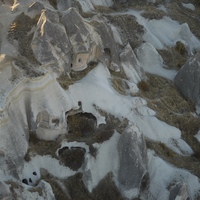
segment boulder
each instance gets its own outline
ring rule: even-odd
[[[191,99],[198,107],[200,104],[200,52],[197,52],[194,56],[189,59],[182,67],[177,74],[174,79],[174,83],[177,88],[186,98]]]
[[[120,69],[120,62],[118,50],[119,48],[116,43],[114,37],[113,33],[111,29],[104,20],[104,19],[99,16],[98,19],[98,20],[94,20],[91,24],[95,27],[95,31],[96,31],[98,35],[101,40],[99,41],[99,45],[103,51],[104,55],[105,62],[107,66],[111,69],[115,71],[119,71]],[[100,17],[101,20],[99,20]]]
[[[143,136],[141,132],[134,126],[130,126],[124,131],[119,140],[118,145],[119,163],[118,180],[120,189],[122,193],[130,191],[134,193],[128,198],[131,198],[136,197],[139,193],[142,181],[142,180],[147,173],[147,153],[146,144]],[[126,193],[125,196],[127,196]]]
[[[43,65],[54,65],[59,67],[55,67],[57,71],[62,72],[70,72],[71,56],[71,44],[66,33],[64,26],[59,23],[59,18],[58,14],[52,11],[48,10],[43,10],[39,19],[36,30],[34,34],[33,39],[31,44],[32,50],[37,60]]]
[[[122,63],[122,66],[126,75],[129,80],[129,81],[137,83],[141,81],[142,80],[146,80],[146,77],[144,69],[141,66],[134,52],[129,43],[128,43],[123,50],[123,51],[120,55],[120,59]]]
[[[179,182],[175,184],[170,190],[169,200],[179,199],[180,200],[188,200],[189,198],[188,190],[187,185],[187,184],[183,182]]]

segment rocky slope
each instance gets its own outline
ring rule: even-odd
[[[200,132],[199,113],[199,66],[200,34],[199,19],[200,9],[198,1],[167,1],[163,0],[153,1],[143,0],[139,1],[123,0],[118,1],[74,0],[67,1],[61,0],[44,0],[40,1],[26,0],[5,0],[0,2],[0,149],[0,199],[148,199],[200,199],[200,172],[199,168],[200,158],[199,136]]]

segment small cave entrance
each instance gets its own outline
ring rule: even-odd
[[[109,48],[105,48],[104,50],[105,54],[105,56],[107,59],[111,59],[111,50]]]
[[[109,67],[111,66],[111,58],[112,54],[111,56],[111,50],[109,48],[105,48],[104,51],[105,64]]]
[[[83,137],[88,137],[95,134],[96,127],[97,121],[94,115],[90,113],[86,113],[87,112],[83,113],[78,113],[73,115],[69,115],[67,118],[68,130],[68,135],[72,135],[71,136],[80,138]]]

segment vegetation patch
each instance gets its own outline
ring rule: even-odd
[[[188,9],[183,6],[180,1],[174,1],[167,4],[168,14],[171,18],[179,22],[180,23],[187,23],[189,26],[193,34],[200,39],[200,32],[199,19],[198,6],[197,9],[195,11]]]
[[[141,15],[145,18],[151,20],[155,19],[157,20],[162,19],[165,15],[166,17],[166,13],[163,11],[159,9],[154,5],[149,5],[144,7],[144,11]]]
[[[186,141],[194,151],[194,156],[181,156],[177,154],[171,150],[162,143],[153,141],[146,139],[147,147],[154,150],[161,158],[180,168],[184,168],[190,170],[194,174],[200,177],[200,172],[199,168],[200,160],[200,146],[197,140],[194,136],[200,128],[199,117],[195,113],[195,108],[192,102],[185,99],[176,89],[171,81],[161,77],[154,75],[147,74],[148,79],[147,82],[149,86],[149,91],[144,92],[141,89],[139,94],[142,98],[146,99],[149,107],[156,111],[156,115],[158,119],[165,122],[170,125],[174,126],[181,130],[182,134],[182,139]]]
[[[148,148],[154,150],[157,155],[164,160],[169,163],[179,168],[187,169],[188,170],[193,174],[199,177],[200,177],[200,170],[199,166],[200,164],[200,160],[198,160],[193,156],[182,156],[178,154],[177,154],[170,149],[164,144],[160,142],[157,142],[146,139],[146,143]]]
[[[105,177],[105,178],[101,180],[97,186],[92,192],[93,199],[98,200],[106,199],[111,200],[122,200],[124,199],[121,195],[113,180],[113,176],[112,173],[108,173]]]
[[[40,140],[36,137],[36,133],[35,132],[31,132],[30,134],[29,143],[29,148],[26,155],[24,159],[28,162],[31,158],[32,156],[39,155],[50,155],[55,158],[58,159],[55,153],[60,146],[60,141],[46,141]]]
[[[53,175],[49,174],[46,170],[42,169],[41,172],[41,180],[43,180],[49,183],[50,184],[52,189],[55,196],[55,199],[58,200],[71,200],[72,198],[68,195],[67,190],[67,189],[60,186],[62,185],[62,181],[57,180]],[[60,182],[61,184],[59,184]]]
[[[88,113],[79,113],[77,114],[68,116],[67,118],[68,128],[68,136],[70,136],[72,135],[77,138],[85,138],[89,137],[95,133],[96,125],[96,119],[92,114]]]
[[[81,167],[84,161],[85,149],[79,148],[73,148],[69,149],[64,147],[61,152],[60,150],[59,153],[59,159],[63,165],[67,166],[73,170],[76,171]]]
[[[66,180],[64,182],[65,187],[66,187],[69,194],[71,198],[71,199],[76,200],[92,200],[92,196],[87,189],[84,184],[82,178],[82,173],[76,173],[75,175],[70,177]]]
[[[166,49],[161,50],[157,50],[162,57],[164,61],[170,69],[172,69],[179,70],[185,63],[188,59],[189,57],[187,53],[182,53],[187,51],[183,50],[181,50],[181,48],[179,45],[174,46],[176,47],[169,47]],[[186,49],[184,48],[182,48],[182,49]]]
[[[35,193],[33,192],[37,192],[41,197],[43,194],[42,188],[38,187],[32,187],[34,188],[30,188],[29,191]]]
[[[114,12],[116,11],[111,8],[113,7],[99,6],[94,6],[96,12],[99,13],[105,13],[109,14],[113,12]]]
[[[112,78],[111,79],[112,85],[114,89],[122,95],[127,95],[128,88],[129,89],[130,89],[126,81],[120,78],[114,77]]]
[[[115,130],[116,130],[120,133],[122,133],[128,123],[128,122],[127,118],[122,121],[110,114],[109,114],[102,110],[98,109],[99,113],[106,118],[106,124],[102,124],[97,127],[96,124],[96,120],[94,123],[94,119],[89,119],[85,118],[84,114],[79,114],[81,113],[71,116],[69,116],[67,122],[69,127],[72,127],[72,129],[69,128],[69,130],[67,136],[68,141],[73,141],[84,142],[90,146],[94,143],[101,143],[107,140],[113,135],[114,131]]]
[[[139,46],[140,46],[144,32],[144,27],[139,24],[138,23],[135,16],[129,15],[117,15],[111,16],[113,15],[108,15],[106,16],[109,21],[109,22],[113,24],[120,29],[121,37],[122,35],[122,40],[124,43],[128,43],[128,41],[133,49]]]
[[[147,81],[142,80],[137,84],[139,85],[137,85],[140,90],[144,92],[150,91],[149,90],[150,87]]]
[[[93,189],[92,193],[89,193],[84,184],[82,180],[82,175],[81,173],[77,173],[77,174],[69,178],[65,181],[65,185],[68,191],[70,196],[75,200],[86,200],[84,199],[91,200],[100,200],[104,199],[115,200],[121,200],[123,199],[113,180],[112,173],[108,173],[99,183],[96,188]]]
[[[175,48],[177,52],[178,51],[181,55],[183,55],[187,52],[185,46],[181,41],[177,41],[176,44]]]

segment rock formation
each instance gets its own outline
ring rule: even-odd
[[[143,136],[136,127],[132,126],[129,126],[122,134],[122,135],[119,140],[117,149],[119,154],[119,169],[118,174],[119,186],[123,194],[127,192],[132,193],[133,196],[129,196],[130,199],[137,196],[138,195],[140,190],[141,184],[143,178],[147,172],[147,153],[146,144]]]
[[[198,52],[188,60],[182,67],[176,76],[174,80],[174,83],[175,85],[186,98],[191,99],[198,107],[200,104],[200,94],[199,96],[200,88],[200,81],[199,77],[200,71],[200,52]]]
[[[174,4],[167,1],[159,6],[154,6],[157,1],[103,0],[68,0],[40,0],[1,0],[0,5],[0,199],[131,199],[135,198],[146,199],[194,198],[200,196],[199,170],[198,147],[192,148],[187,143],[192,144],[191,134],[187,137],[180,132],[186,134],[185,127],[181,123],[185,116],[191,117],[192,109],[188,106],[188,113],[179,113],[179,108],[174,108],[169,102],[168,97],[160,97],[165,87],[175,93],[171,82],[177,72],[168,68],[162,57],[179,40],[184,43],[191,54],[196,49],[200,48],[200,43],[190,30],[189,24],[181,25],[171,19],[168,10]],[[186,97],[191,99],[198,105],[200,104],[199,93],[199,51],[182,67],[175,78],[175,85]],[[161,22],[155,19],[147,20],[142,15],[144,11],[148,15],[157,15],[157,11],[169,17],[161,20],[171,28],[170,23],[172,23],[175,31],[167,49],[162,49],[168,41],[160,34],[152,35],[151,26]],[[156,117],[163,119],[163,107],[169,111],[165,123]],[[162,44],[160,50],[156,49],[156,42],[162,39]],[[134,6],[143,12],[136,11],[129,6]],[[194,17],[190,20],[196,20],[196,13],[193,9]],[[199,26],[192,26],[191,30],[197,30]],[[185,8],[181,7],[187,14],[187,19],[189,11]],[[141,90],[141,84],[149,88]],[[175,121],[168,121],[176,115]],[[167,176],[162,175],[165,168]],[[166,164],[170,162],[177,167]],[[161,185],[160,191],[156,188]],[[179,164],[177,160],[184,161]],[[130,10],[126,9],[128,4]],[[195,152],[194,157],[190,156]]]

